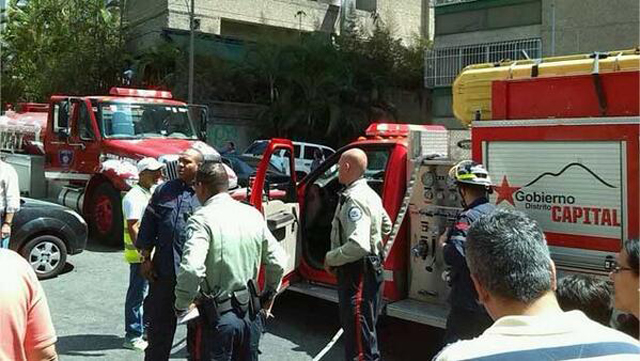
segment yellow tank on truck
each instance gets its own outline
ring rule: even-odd
[[[536,59],[477,64],[466,66],[457,77],[452,86],[453,110],[454,116],[465,125],[470,126],[472,121],[476,119],[478,113],[481,120],[491,120],[492,82],[498,80],[525,79],[537,77],[552,77],[590,74],[596,71],[604,73],[640,70],[640,48],[634,49],[599,53],[597,60],[595,54],[586,54]]]

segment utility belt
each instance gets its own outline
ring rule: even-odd
[[[230,293],[225,292],[214,296],[201,290],[196,301],[199,313],[207,324],[214,328],[217,325],[222,315],[232,311],[234,311],[241,319],[248,315],[253,322],[260,311],[265,295],[260,295],[255,281],[252,279],[247,282],[247,285]]]
[[[369,254],[364,257],[364,271],[373,274],[378,277],[378,276],[382,276],[383,272],[383,256],[376,254]]]

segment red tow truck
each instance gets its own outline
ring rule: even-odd
[[[446,268],[437,239],[460,211],[457,192],[447,177],[448,169],[460,159],[470,157],[485,164],[496,186],[491,201],[498,206],[522,210],[538,221],[545,231],[554,260],[561,273],[578,272],[606,276],[623,239],[639,236],[639,189],[640,115],[639,104],[640,53],[632,51],[601,56],[580,56],[525,62],[473,66],[464,70],[454,88],[454,105],[467,110],[471,127],[471,141],[458,138],[442,127],[399,124],[371,124],[364,136],[340,149],[298,184],[293,177],[288,185],[280,188],[286,195],[275,200],[264,195],[267,161],[275,153],[285,149],[294,168],[292,144],[286,140],[272,140],[259,168],[250,199],[252,204],[263,211],[271,229],[290,255],[285,284],[291,290],[330,300],[336,301],[335,279],[323,270],[324,257],[330,246],[331,221],[338,199],[337,161],[343,152],[355,147],[363,149],[370,160],[365,176],[369,184],[381,197],[391,219],[396,219],[397,237],[387,240],[388,255],[385,264],[384,296],[387,315],[444,328],[448,310],[446,300],[449,289],[444,276]],[[600,71],[585,72],[584,63]],[[549,73],[547,66],[557,69]]]
[[[92,238],[108,244],[122,244],[123,220],[120,194],[137,181],[136,162],[143,157],[154,157],[167,164],[165,177],[171,179],[177,177],[178,153],[205,139],[206,109],[202,107],[190,106],[173,98],[171,92],[112,87],[109,95],[80,97],[70,96],[52,96],[48,104],[24,104],[16,111],[7,111],[0,119],[0,146],[4,159],[15,166],[20,179],[21,192],[33,198],[57,198],[58,202],[78,211],[87,220]],[[192,114],[201,118],[194,121]]]

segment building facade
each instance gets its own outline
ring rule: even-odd
[[[453,128],[463,127],[453,117],[451,106],[451,84],[461,69],[470,64],[488,62],[495,62],[508,59],[513,60],[626,49],[637,47],[640,43],[639,1],[635,0],[435,0],[435,24],[434,47],[426,56],[425,86],[432,90],[432,114],[434,122]]]
[[[347,17],[354,18],[366,29],[371,29],[375,19],[381,20],[392,29],[393,33],[408,43],[416,36],[427,36],[429,27],[428,20],[429,0],[252,0],[194,0],[195,26],[199,33],[217,36],[228,39],[247,40],[256,40],[262,38],[279,39],[293,36],[301,32],[322,31],[330,33],[339,33],[343,19]],[[130,33],[130,48],[137,50],[144,49],[157,43],[162,34],[189,31],[189,13],[191,0],[126,0],[125,15]]]

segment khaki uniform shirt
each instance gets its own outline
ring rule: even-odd
[[[176,299],[175,304],[176,309],[186,309],[195,298],[201,286],[208,292],[215,294],[227,293],[244,288],[249,279],[257,279],[261,263],[265,268],[265,291],[278,290],[283,276],[287,258],[285,251],[271,233],[261,213],[254,208],[234,200],[226,193],[220,193],[209,200],[189,218],[186,228],[186,238],[175,290]]]
[[[331,241],[331,250],[326,254],[325,263],[329,266],[336,267],[359,260],[369,254],[382,254],[384,247],[382,241],[382,236],[391,233],[392,223],[383,206],[379,195],[369,187],[365,179],[361,178],[348,186],[340,195],[340,199],[332,222]]]

